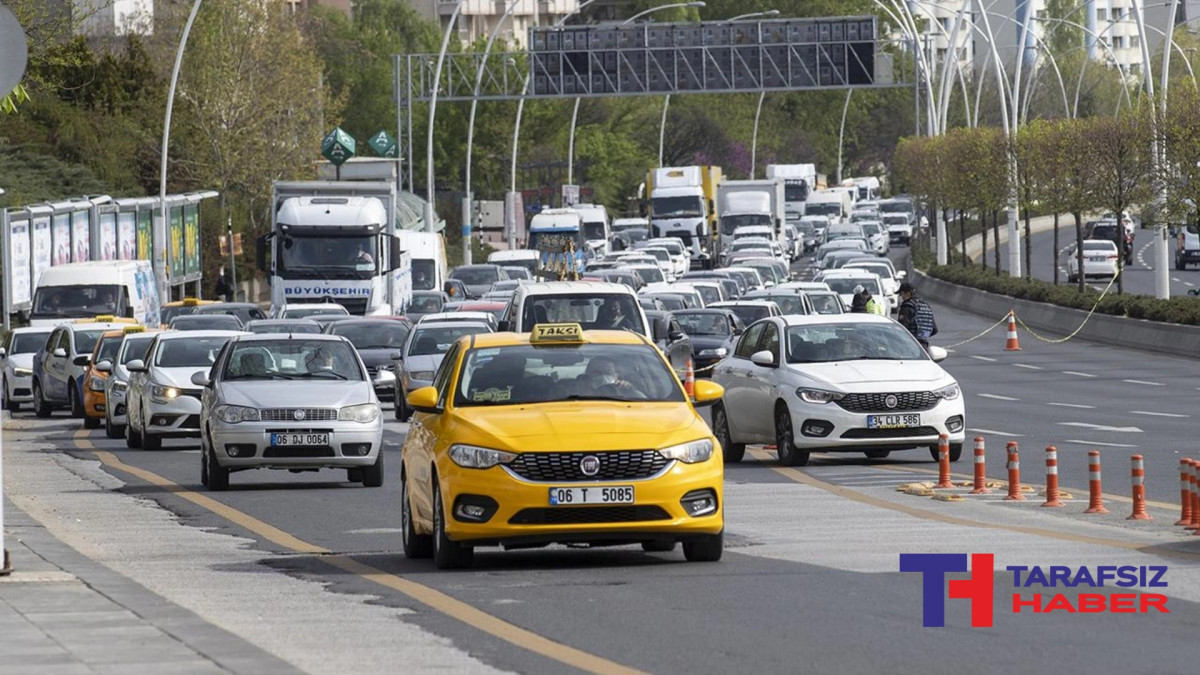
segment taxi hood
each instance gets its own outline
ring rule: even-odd
[[[710,436],[711,432],[689,405],[679,402],[661,402],[572,401],[505,406],[457,407],[454,412],[465,433],[459,437],[461,442],[521,452],[559,450],[591,451],[657,448]]]

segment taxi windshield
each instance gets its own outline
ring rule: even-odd
[[[291,380],[298,379],[350,381],[362,381],[364,377],[353,348],[348,342],[291,338],[276,340],[256,340],[240,341],[233,346],[225,364],[223,376],[229,380]]]
[[[153,336],[152,335],[136,336],[128,336],[123,340],[119,357],[119,361],[123,366],[134,360],[143,360],[146,354],[146,350]]]
[[[103,332],[110,329],[106,328],[104,329],[89,331],[76,331],[74,336],[77,354],[89,354],[93,351],[96,344]]]
[[[506,405],[583,400],[685,402],[676,376],[666,365],[655,348],[644,344],[568,344],[570,345],[519,346],[473,349],[465,356],[455,398],[456,406]]]
[[[122,336],[113,336],[102,338],[99,343],[98,352],[93,360],[93,363],[98,363],[106,360],[111,362],[116,357],[122,341]]]

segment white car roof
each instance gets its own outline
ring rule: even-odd
[[[775,320],[780,320],[787,326],[831,324],[873,323],[877,324],[894,323],[892,319],[871,313],[849,313],[836,315],[826,314],[798,315],[787,315],[771,318]]]
[[[16,334],[41,333],[48,334],[54,330],[56,326],[28,326],[24,327],[12,328],[9,333]]]
[[[492,330],[492,325],[488,322],[479,320],[449,321],[444,320],[432,321],[421,320],[414,328],[413,333],[418,329],[449,327],[461,327],[465,325],[484,328],[490,333]]]
[[[764,299],[740,299],[738,300],[731,300],[721,301],[709,304],[706,308],[722,308],[745,307],[761,307],[768,308],[772,306],[777,306],[776,302]]]
[[[68,323],[57,326],[48,327],[50,331],[61,327],[65,327],[73,331],[82,331],[111,330],[122,329],[136,324],[116,322],[101,322],[99,323]]]
[[[457,323],[473,321],[478,321],[486,323],[494,319],[494,315],[488,312],[476,311],[459,311],[455,312],[447,312],[427,314],[422,316],[418,322],[421,325],[438,322],[453,322]]]
[[[184,339],[214,337],[229,337],[247,335],[253,335],[253,333],[242,331],[218,330],[198,330],[194,331],[165,331],[158,334],[158,340],[168,340],[170,341]]]
[[[781,289],[791,289],[807,291],[832,291],[826,283],[815,281],[790,281],[779,284],[774,288]]]

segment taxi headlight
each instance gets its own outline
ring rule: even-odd
[[[466,468],[484,469],[513,461],[518,456],[513,453],[475,446],[455,444],[449,449],[449,456],[457,465]]]
[[[344,407],[339,409],[338,414],[338,421],[349,421],[361,423],[370,423],[376,420],[379,416],[379,406],[374,403],[369,403]]]
[[[126,392],[127,388],[127,383],[121,380],[113,379],[111,386],[112,390],[112,393],[122,394]]]
[[[701,350],[698,355],[704,357],[725,357],[729,351],[724,347],[720,347],[718,348]]]
[[[933,391],[933,395],[941,399],[948,400],[956,400],[960,395],[960,387],[955,383]]]
[[[96,392],[100,392],[104,390],[105,383],[104,379],[96,376],[92,376],[88,378],[87,388],[91,391]]]
[[[410,380],[425,381],[432,381],[434,376],[434,371],[412,371],[407,373]]]
[[[260,421],[261,417],[258,409],[249,407],[230,405],[220,405],[215,408],[214,414],[221,422],[229,424],[235,424],[247,421]]]
[[[823,390],[800,388],[796,392],[797,396],[803,401],[808,403],[823,404],[837,401],[843,398],[845,394]]]
[[[151,398],[158,402],[165,402],[176,399],[180,393],[178,388],[167,386],[151,385]]]
[[[657,450],[660,454],[668,459],[677,460],[690,464],[706,461],[711,457],[714,447],[712,441],[708,439],[702,439]]]
[[[14,367],[14,376],[21,377],[25,377],[32,376],[32,369],[19,367]]]

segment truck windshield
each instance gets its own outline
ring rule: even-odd
[[[809,188],[806,182],[802,180],[794,181],[789,180],[785,182],[784,191],[784,199],[788,202],[801,202],[806,201],[809,195]]]
[[[356,279],[371,278],[376,272],[377,251],[375,237],[368,234],[357,234],[342,236],[321,235],[315,236],[289,234],[278,238],[277,259],[279,272],[293,278]]]
[[[728,236],[733,235],[735,230],[739,227],[748,226],[770,226],[772,223],[770,214],[740,214],[722,216],[720,220],[721,234]]]
[[[697,195],[685,196],[659,197],[651,199],[654,218],[667,218],[700,217],[704,216],[704,203],[702,198]]]
[[[51,317],[89,318],[98,315],[111,315],[118,316],[122,314],[120,305],[121,289],[115,285],[80,285],[78,286],[51,286],[38,288],[35,292],[32,310],[32,318]]]
[[[413,287],[414,290],[441,290],[436,287],[436,269],[434,260],[425,258],[419,259],[412,259]]]
[[[606,240],[605,227],[605,223],[601,221],[597,221],[593,222],[584,222],[584,235],[586,240]]]
[[[808,203],[805,210],[807,214],[814,215],[840,216],[842,209],[841,204],[836,202],[826,202],[824,203]]]
[[[892,201],[890,202],[884,202],[880,203],[880,211],[884,213],[912,213],[912,208],[909,203],[901,201]]]

